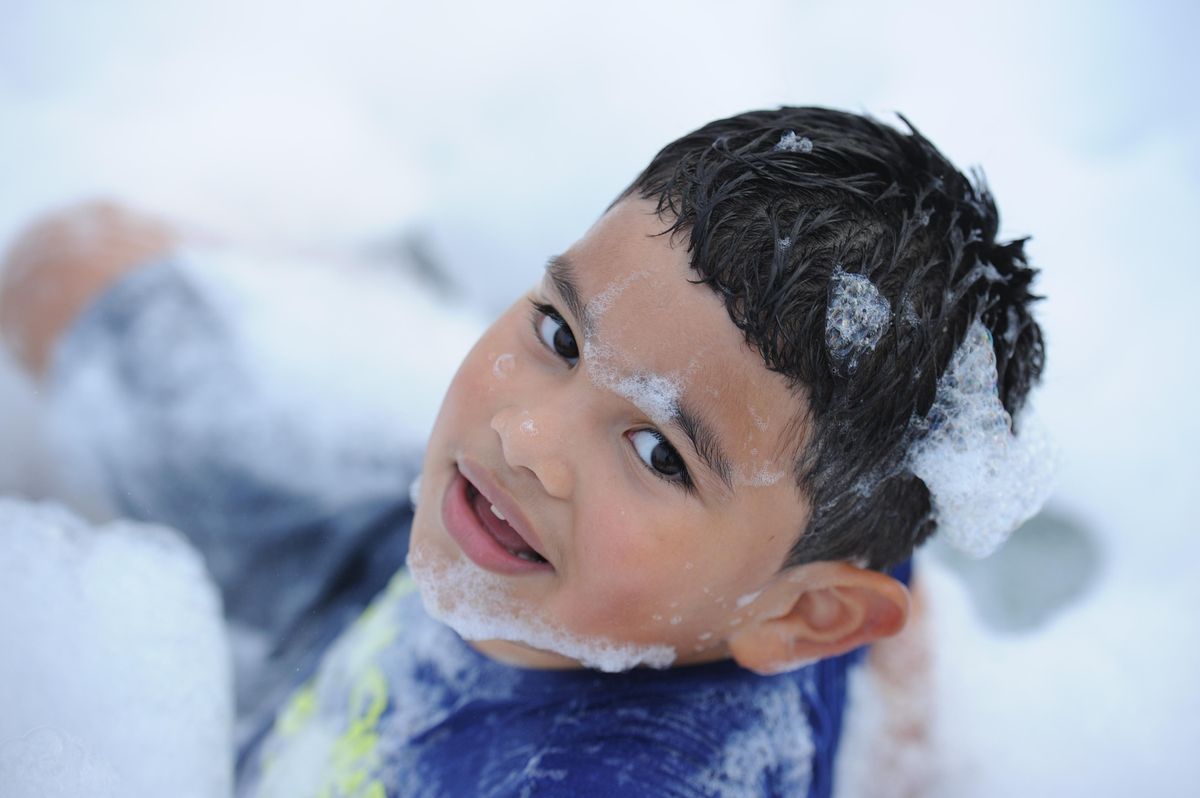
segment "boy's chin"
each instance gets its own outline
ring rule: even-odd
[[[511,582],[504,577],[485,571],[463,557],[446,556],[417,536],[414,529],[414,540],[408,556],[408,570],[417,586],[424,606],[429,615],[447,625],[486,656],[506,664],[534,668],[591,668],[611,672],[625,671],[643,665],[658,668],[670,667],[677,659],[676,649],[666,644],[634,644],[597,636],[582,635],[547,617],[534,605],[511,596]]]

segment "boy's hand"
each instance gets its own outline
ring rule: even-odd
[[[90,301],[125,273],[169,251],[176,242],[176,234],[164,223],[107,201],[85,203],[45,216],[17,236],[0,266],[0,340],[12,351],[19,363],[37,377],[45,374],[58,338]]]

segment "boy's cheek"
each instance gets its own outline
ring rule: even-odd
[[[577,590],[572,593],[571,615],[578,619],[578,631],[624,638],[639,638],[647,642],[662,640],[692,630],[698,634],[711,631],[728,619],[729,588],[722,576],[712,573],[712,563],[703,561],[692,553],[664,545],[653,530],[619,525],[620,513],[609,526],[592,526],[589,531],[604,543],[585,546]]]

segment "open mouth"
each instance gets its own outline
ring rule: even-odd
[[[442,519],[446,530],[465,556],[479,566],[495,573],[514,576],[553,572],[555,568],[530,542],[533,530],[523,534],[517,529],[527,529],[525,520],[519,517],[514,519],[515,525],[505,518],[506,511],[520,513],[519,509],[506,495],[502,495],[502,488],[489,482],[486,473],[478,477],[488,490],[495,491],[496,502],[492,500],[459,469],[445,493],[442,505]],[[483,472],[478,466],[469,466],[467,471]]]
[[[508,522],[501,511],[484,496],[470,481],[466,480],[467,499],[480,523],[489,535],[506,551],[511,555],[527,562],[544,564],[548,561],[529,545],[525,540]]]

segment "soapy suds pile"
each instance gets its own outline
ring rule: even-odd
[[[774,147],[775,151],[808,153],[812,152],[813,144],[809,138],[797,135],[794,131],[789,131],[783,135],[778,143]]]
[[[995,551],[1014,530],[1040,510],[1051,493],[1058,457],[1048,434],[1028,409],[1021,417],[1019,431],[1000,401],[997,387],[998,375],[991,335],[979,320],[973,323],[939,381],[933,406],[925,418],[913,420],[908,433],[911,443],[902,466],[923,480],[930,492],[940,538],[972,557],[984,557]],[[865,275],[847,274],[839,266],[832,275],[826,330],[826,345],[834,364],[852,376],[861,361],[874,351],[893,318],[887,300]],[[904,315],[916,315],[909,307]]]
[[[990,334],[979,321],[973,323],[939,383],[931,413],[917,425],[922,433],[908,453],[908,466],[929,488],[941,538],[972,557],[984,557],[994,552],[1018,526],[1040,510],[1052,490],[1058,457],[1049,436],[1028,410],[1022,414],[1018,433],[1014,433],[1011,420],[998,396],[996,362]]]
[[[826,318],[826,345],[833,362],[848,374],[853,374],[857,369],[860,360],[874,351],[891,321],[891,311],[889,303],[867,276],[860,274],[848,274],[838,266],[832,273],[830,287],[830,301]]]
[[[415,547],[409,554],[408,569],[420,592],[426,611],[468,640],[500,639],[522,643],[576,660],[589,667],[610,672],[624,671],[642,665],[658,668],[667,668],[676,658],[675,648],[665,645],[638,645],[579,635],[539,617],[538,608],[525,606],[509,597],[509,586],[504,578],[490,573],[465,560],[450,564],[436,561]]]
[[[95,528],[59,507],[0,498],[0,677],[0,792],[7,798],[137,798],[166,795],[194,798],[228,795],[231,791],[233,706],[229,657],[218,594],[198,555],[179,534],[164,528],[122,521]]]

